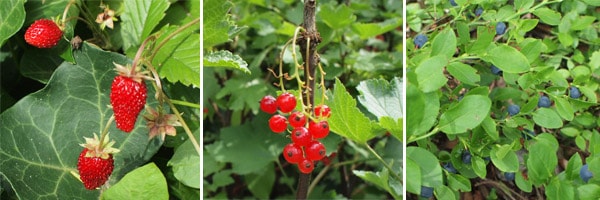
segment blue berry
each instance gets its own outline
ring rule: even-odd
[[[464,153],[463,151],[462,158],[462,162],[466,164],[471,164],[471,160],[472,156],[470,152],[469,151],[465,151]]]
[[[433,189],[432,187],[422,186],[421,187],[421,197],[425,198],[429,198],[433,197]]]
[[[417,48],[421,48],[428,40],[427,36],[423,34],[419,34],[415,37],[414,41],[413,41],[416,47]]]
[[[508,111],[509,115],[512,116],[513,116],[519,113],[520,111],[520,106],[519,106],[515,104],[511,104],[510,106],[509,104]]]
[[[586,164],[582,166],[580,170],[580,177],[586,184],[593,176],[593,175],[591,171],[589,171],[588,166],[588,164]]]
[[[503,22],[498,22],[496,26],[496,33],[497,35],[501,35],[505,33],[506,29],[507,28],[505,23]]]
[[[581,97],[581,93],[579,89],[577,87],[573,86],[572,85],[569,89],[570,93],[570,97],[576,99]]]
[[[503,73],[501,69],[500,69],[494,65],[491,65],[491,72],[495,75],[502,75],[502,73]]]
[[[458,172],[452,164],[453,163],[449,162],[443,165],[444,170],[445,169],[450,173],[456,174]]]
[[[506,172],[505,171],[504,176],[507,181],[513,181],[515,178],[515,173],[513,172]]]
[[[481,16],[481,15],[483,12],[483,8],[479,7],[475,10],[476,17],[477,16]]]
[[[543,107],[547,108],[551,106],[551,102],[549,98],[547,97],[549,96],[542,95],[539,99],[538,103],[538,107]]]
[[[457,6],[457,2],[456,4],[455,0],[450,0],[450,4],[453,6]]]

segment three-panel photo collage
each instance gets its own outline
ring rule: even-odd
[[[0,0],[0,199],[141,199],[164,200],[227,199],[360,199],[457,200],[600,199],[600,1],[593,0],[166,0]]]

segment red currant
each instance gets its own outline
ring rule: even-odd
[[[311,121],[309,124],[309,128],[308,129],[313,138],[318,139],[325,138],[328,134],[330,130],[329,131],[329,126],[327,121],[323,120],[325,121],[315,122]]]
[[[295,96],[292,94],[287,92],[282,94],[276,99],[277,108],[278,107],[280,111],[284,113],[288,113],[295,109],[297,102]]]
[[[289,143],[291,144],[286,145],[283,150],[284,157],[288,163],[296,164],[303,160],[303,153],[301,147],[293,143]]]
[[[291,138],[293,142],[294,143],[300,146],[307,146],[312,140],[312,138],[308,131],[305,127],[295,127],[293,131],[292,130]]]
[[[263,97],[260,102],[260,108],[263,112],[271,114],[274,114],[277,110],[276,100],[273,96],[269,95],[268,95],[264,97]]]
[[[285,131],[287,127],[286,119],[284,116],[280,115],[274,115],[270,118],[269,122],[269,126],[272,131],[276,133],[281,133]]]
[[[325,146],[320,142],[318,141],[313,141],[309,143],[309,144],[305,149],[306,153],[306,157],[310,160],[315,161],[320,160],[325,156],[326,152]]]
[[[301,162],[298,163],[298,167],[301,172],[305,174],[307,174],[311,173],[314,169],[314,163],[308,159],[304,158]]]
[[[301,112],[295,111],[297,112],[294,112],[290,115],[288,120],[291,126],[294,127],[301,127],[305,125],[306,123],[306,116]]]
[[[314,110],[316,118],[317,117],[326,117],[326,118],[330,116],[331,112],[330,108],[326,105],[318,105],[320,106],[316,106]]]

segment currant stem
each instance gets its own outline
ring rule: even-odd
[[[385,168],[387,168],[392,176],[393,177],[397,180],[400,181],[402,181],[402,177],[401,177],[397,174],[394,171],[389,164],[382,159],[372,147],[371,147],[366,143],[362,144],[365,146],[366,146],[369,151],[383,164]]]
[[[107,134],[108,136],[108,130],[110,125],[114,120],[114,113],[108,120],[101,134],[100,143],[99,149],[103,149],[104,144],[104,140],[106,136]]]

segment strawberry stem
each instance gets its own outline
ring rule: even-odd
[[[76,1],[74,0],[70,0],[65,8],[63,12],[61,23],[59,27],[62,29],[60,30],[64,30],[66,22],[66,17],[71,6],[71,5],[76,4]]]
[[[153,35],[145,39],[141,45],[136,53],[135,57],[133,61],[132,67],[130,72],[129,75],[131,75],[135,74],[137,66],[140,61],[141,57],[142,59],[142,54],[145,48],[146,44],[150,41],[154,40],[156,37],[157,36]]]
[[[101,134],[100,142],[99,147],[99,148],[101,151],[104,147],[104,140],[106,136],[108,133],[108,129],[110,125],[114,120],[114,115],[111,115],[111,116],[107,122]]]

